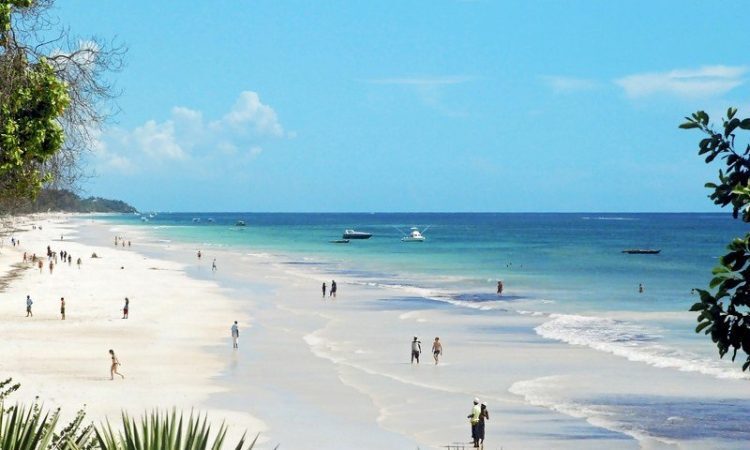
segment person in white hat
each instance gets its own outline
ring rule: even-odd
[[[475,397],[473,401],[473,405],[471,413],[466,417],[470,419],[472,439],[473,439],[474,448],[479,448],[479,424],[481,412],[480,404],[480,400]]]

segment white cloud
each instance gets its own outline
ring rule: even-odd
[[[256,158],[263,152],[261,144],[271,139],[296,136],[293,132],[286,132],[273,109],[261,101],[257,93],[249,91],[241,93],[234,105],[225,113],[213,120],[206,119],[201,111],[180,106],[172,108],[169,117],[163,121],[150,120],[130,130],[119,128],[108,129],[103,136],[99,136],[93,153],[98,169],[105,171],[115,170],[128,172],[147,171],[166,162],[181,164],[183,170],[196,169],[199,165],[204,170],[220,173],[227,168]]]
[[[708,97],[723,94],[745,83],[743,77],[748,70],[744,67],[715,65],[717,66],[706,66],[696,69],[683,69],[664,72],[658,72],[635,74],[626,76],[613,81],[623,89],[628,97],[636,98],[659,94],[665,94],[687,98]]]
[[[283,136],[284,132],[283,128],[279,122],[275,111],[269,106],[261,102],[257,92],[247,91],[241,93],[241,94],[229,113],[224,116],[221,122],[236,128],[244,128],[250,126],[254,127],[255,131],[262,135]]]
[[[561,76],[543,76],[539,79],[556,93],[566,93],[593,90],[601,86],[601,85],[598,81],[590,79]]]
[[[174,129],[174,122],[170,120],[159,124],[152,120],[133,130],[132,136],[139,149],[154,159],[184,159],[187,155],[182,148],[177,142]]]

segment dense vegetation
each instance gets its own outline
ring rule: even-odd
[[[35,200],[28,200],[16,205],[11,211],[14,213],[33,213],[53,211],[54,212],[71,212],[88,213],[92,212],[103,213],[132,213],[138,211],[134,207],[122,201],[106,199],[99,197],[93,197],[83,198],[68,190],[44,189],[37,195]],[[4,210],[0,202],[0,213]]]
[[[730,352],[733,362],[739,351],[745,352],[746,360],[742,367],[744,371],[750,369],[750,232],[743,237],[735,238],[728,246],[729,252],[721,257],[718,266],[713,269],[713,276],[708,290],[697,289],[701,299],[691,307],[691,311],[699,312],[697,331],[710,336],[719,349],[720,358]],[[736,140],[738,131],[750,129],[750,118],[740,119],[736,117],[737,108],[729,108],[720,130],[716,130],[707,113],[699,111],[686,118],[686,122],[679,126],[684,129],[698,129],[707,136],[699,142],[699,155],[705,155],[705,162],[710,163],[717,158],[724,161],[725,167],[719,170],[717,182],[704,185],[712,191],[710,198],[721,207],[731,205],[734,219],[740,218],[743,222],[750,223],[750,145],[745,144],[744,149]]]

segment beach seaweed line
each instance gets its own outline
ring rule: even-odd
[[[4,275],[0,279],[0,292],[5,292],[6,288],[10,285],[11,281],[21,277],[22,272],[30,268],[30,266],[26,264],[22,263],[17,263],[12,265],[10,270]]]

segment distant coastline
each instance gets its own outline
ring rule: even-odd
[[[123,201],[92,196],[84,198],[71,191],[62,189],[44,189],[39,194],[35,200],[11,206],[5,205],[0,205],[0,213],[23,214],[46,212],[98,213],[133,213],[138,211],[135,207]]]

